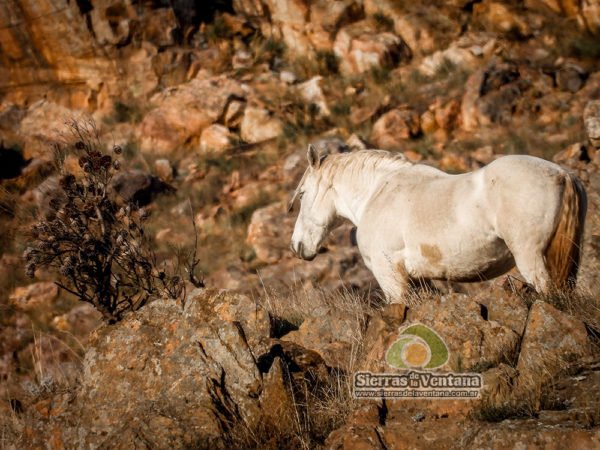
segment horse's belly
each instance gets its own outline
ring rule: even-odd
[[[405,262],[405,266],[410,276],[416,278],[436,279],[467,282],[487,280],[504,274],[514,266],[514,258],[502,239],[495,239],[490,242],[483,242],[473,245],[452,248],[439,245],[419,244],[408,252]]]

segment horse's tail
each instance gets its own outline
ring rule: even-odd
[[[554,288],[561,289],[574,289],[581,256],[585,217],[587,208],[587,199],[585,190],[580,180],[572,174],[566,174],[564,182],[564,187],[557,226],[546,249],[545,256],[550,277]]]

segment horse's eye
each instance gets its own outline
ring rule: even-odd
[[[304,195],[304,192],[300,192],[299,194],[299,198],[301,201]]]

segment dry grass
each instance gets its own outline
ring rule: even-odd
[[[284,370],[284,377],[287,390],[291,398],[291,408],[282,407],[281,418],[277,425],[251,430],[243,426],[231,437],[234,445],[245,448],[299,448],[304,449],[321,448],[329,434],[344,423],[357,404],[357,400],[353,398],[352,375],[362,361],[364,333],[368,316],[378,309],[377,302],[373,303],[367,298],[346,290],[331,293],[295,288],[284,294],[265,291],[260,301],[272,317],[289,324],[291,328],[279,329],[280,335],[296,328],[318,308],[326,307],[354,317],[353,342],[345,370],[337,369],[329,369],[326,374],[314,372],[310,369],[303,372],[293,372],[288,368]]]
[[[333,76],[338,75],[339,65],[339,58],[331,51],[326,51],[322,50],[316,52],[314,55],[298,57],[290,61],[288,69],[302,80],[307,80],[317,75],[326,76]]]
[[[25,426],[23,422],[13,408],[15,404],[8,401],[7,400],[5,405],[0,406],[0,412],[2,412],[6,409],[9,413],[0,414],[0,450],[18,449],[19,447],[18,443],[22,440]],[[0,400],[1,402],[5,402],[5,400]]]
[[[359,401],[353,398],[352,375],[359,359],[353,358],[353,366],[349,371],[332,370],[326,379],[312,379],[316,375],[307,371],[302,379],[289,372],[284,372],[287,388],[291,397],[291,403],[288,407],[284,405],[277,411],[278,421],[274,424],[262,425],[254,429],[249,428],[246,424],[238,423],[230,432],[229,439],[232,445],[237,448],[277,449],[284,448],[313,449],[323,447],[326,439],[331,432],[343,425],[351,413],[356,407]],[[274,408],[275,404],[268,407]],[[352,352],[357,356],[358,352]]]
[[[246,204],[237,207],[226,187],[237,174],[246,183],[256,180],[262,172],[280,158],[276,145],[262,147],[259,151],[252,149],[242,152],[224,155],[210,154],[199,157],[192,162],[195,173],[200,175],[184,180],[177,178],[174,183],[178,191],[172,195],[159,198],[149,207],[150,211],[156,211],[146,223],[146,230],[153,236],[164,230],[171,230],[164,239],[157,241],[155,251],[161,258],[173,253],[174,247],[186,247],[193,243],[194,237],[192,223],[193,218],[200,215],[206,218],[211,218],[215,208],[219,208],[219,215],[198,226],[198,254],[200,261],[199,269],[203,274],[208,275],[231,264],[251,259],[251,252],[245,241],[248,227],[252,214],[255,210],[278,200],[278,194],[257,187],[256,195]]]
[[[39,331],[33,331],[33,342],[30,349],[31,362],[34,376],[33,381],[27,384],[27,389],[32,397],[37,397],[71,389],[80,373],[85,348],[81,342],[75,339],[77,346],[75,347],[64,339],[56,335]]]
[[[546,294],[534,294],[525,301],[533,303],[536,300],[541,300],[554,306],[558,309],[573,316],[581,321],[585,324],[592,341],[599,350],[600,348],[600,297],[580,288],[572,292],[566,291],[556,291]]]
[[[484,397],[479,408],[474,412],[474,417],[480,420],[491,422],[497,422],[507,419],[513,419],[535,417],[541,409],[557,409],[560,405],[551,404],[552,386],[558,379],[571,371],[578,366],[579,362],[556,355],[551,356],[546,353],[534,354],[529,359],[523,362],[529,369],[526,375],[521,373],[515,378],[507,377],[501,381],[496,391]],[[584,323],[596,354],[600,349],[600,298],[580,289],[575,291],[556,291],[546,294],[540,294],[528,291],[515,294],[520,296],[529,306],[539,300],[543,301],[554,306],[558,309],[575,317]],[[516,365],[519,356],[517,353],[511,363],[512,367]]]
[[[45,426],[45,422],[40,422],[41,415],[32,406],[55,396],[73,392],[80,375],[85,348],[81,342],[70,334],[67,338],[33,329],[33,340],[29,348],[29,359],[19,370],[26,372],[20,374],[18,380],[9,378],[0,391],[0,450],[20,448],[25,448],[27,440],[31,438],[31,432],[27,435],[26,430],[38,430],[39,434],[44,432],[38,428]],[[17,389],[19,393],[16,398],[13,391],[17,381],[24,391]]]
[[[380,309],[383,300],[376,295],[361,295],[348,289],[329,292],[312,288],[308,289],[301,286],[291,287],[288,292],[279,292],[271,290],[265,287],[259,302],[270,315],[271,317],[283,320],[295,327],[299,327],[305,319],[312,316],[315,310],[327,308],[334,312],[350,313],[356,321],[356,339],[359,343],[362,339],[362,333],[366,324],[366,318]]]
[[[514,378],[507,376],[500,379],[493,392],[485,393],[478,408],[471,415],[476,419],[488,422],[499,422],[506,419],[519,419],[535,417],[541,409],[548,397],[547,388],[557,376],[556,374],[568,369],[573,363],[564,359],[558,358],[549,359],[547,355],[536,355],[535,359],[527,362],[530,368],[527,376],[521,373]]]

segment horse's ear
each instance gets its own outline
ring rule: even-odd
[[[307,156],[310,167],[315,168],[313,169],[318,169],[320,165],[320,159],[318,151],[315,148],[312,144],[308,144],[308,149]]]

